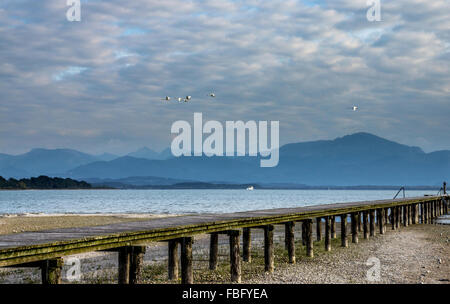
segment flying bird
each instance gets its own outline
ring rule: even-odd
[[[164,98],[160,100],[169,101],[171,100],[171,97],[168,96],[167,96]]]
[[[192,96],[186,96],[184,100],[186,102],[190,101],[192,98]]]
[[[357,111],[358,109],[358,107],[357,106],[353,106],[352,109],[353,111]]]
[[[216,94],[214,93],[209,93],[208,96],[214,98],[216,97]]]

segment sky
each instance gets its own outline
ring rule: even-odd
[[[34,148],[71,148],[86,152],[124,154],[144,146],[159,150],[171,146],[171,124],[178,120],[193,121],[193,112],[202,112],[205,120],[280,121],[280,144],[321,139],[331,139],[357,132],[367,132],[408,145],[419,146],[428,152],[450,148],[450,0],[381,0],[381,21],[369,22],[366,16],[369,7],[365,0],[269,0],[81,0],[81,22],[69,22],[65,14],[69,8],[64,0],[0,0],[0,153],[19,154]],[[192,95],[190,103],[166,102],[162,100],[166,95],[174,98]],[[214,99],[207,96],[211,91],[218,95]],[[359,107],[359,111],[351,111],[354,105]]]

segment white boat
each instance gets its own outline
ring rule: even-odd
[[[245,189],[251,191],[254,190],[254,187],[252,186],[250,186]]]

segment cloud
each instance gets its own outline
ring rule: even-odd
[[[170,144],[170,124],[179,119],[192,120],[193,112],[203,112],[205,117],[216,120],[280,120],[281,143],[340,136],[349,132],[366,131],[411,145],[421,145],[425,150],[450,149],[449,118],[450,110],[450,33],[449,2],[444,0],[429,1],[409,0],[381,2],[382,22],[367,22],[366,17],[366,1],[339,0],[321,1],[274,0],[191,0],[82,1],[82,22],[67,22],[65,15],[68,8],[63,1],[1,1],[0,10],[0,152],[21,152],[36,146],[73,148],[98,153],[105,151],[121,153],[143,145],[162,149]],[[164,103],[160,99],[167,95],[174,97],[192,95],[194,100],[188,104]],[[219,96],[214,101],[206,96],[212,90]],[[354,113],[347,110],[356,103],[361,111]]]

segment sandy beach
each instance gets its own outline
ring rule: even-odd
[[[264,274],[263,257],[263,235],[261,229],[254,229],[252,235],[252,263],[242,263],[242,283],[311,283],[356,283],[360,284],[375,283],[450,283],[450,225],[414,225],[395,231],[388,229],[386,235],[378,235],[368,240],[360,239],[359,244],[350,244],[348,249],[340,247],[339,230],[337,239],[332,240],[332,252],[323,251],[323,241],[314,243],[315,258],[305,258],[305,250],[300,240],[296,240],[296,251],[297,263],[293,265],[287,263],[287,255],[284,249],[284,226],[275,226],[275,272],[271,274]],[[34,231],[55,228],[100,225],[128,221],[139,221],[160,217],[162,215],[138,214],[104,215],[95,214],[91,215],[33,215],[5,216],[0,218],[0,233],[14,233],[24,231]],[[194,241],[194,279],[196,283],[229,283],[229,253],[227,236],[219,236],[219,268],[215,271],[208,271],[209,239],[207,235],[197,235]],[[117,283],[117,253],[109,252],[91,252],[72,256],[80,260],[82,278],[76,281],[69,281],[66,274],[70,265],[63,266],[63,283]],[[153,243],[148,246],[145,256],[142,283],[177,283],[167,281],[167,243]],[[14,268],[1,268],[0,273],[0,283],[40,283],[40,269]],[[366,272],[372,267],[366,264],[371,257],[380,261],[380,281],[369,281]],[[296,237],[300,236],[300,225],[296,225]]]
[[[136,214],[24,214],[20,215],[0,215],[0,234],[6,234],[45,230],[60,228],[64,228],[83,227],[104,225],[123,222],[141,221],[151,219],[172,216],[177,216],[175,215]]]

